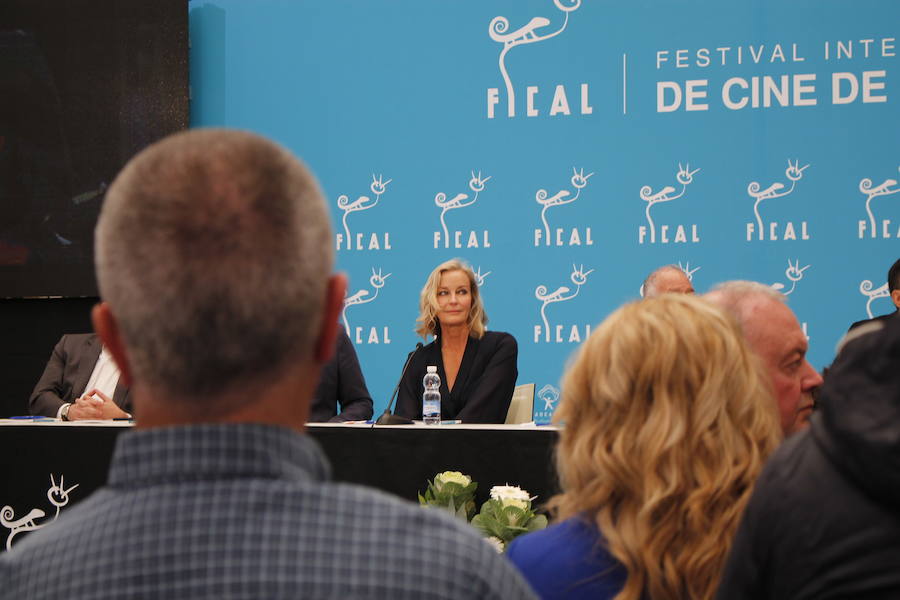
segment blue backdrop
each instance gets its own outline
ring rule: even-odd
[[[659,265],[677,262],[691,275],[698,292],[726,279],[752,279],[781,287],[810,338],[810,360],[819,368],[831,362],[835,344],[852,321],[892,310],[884,279],[887,268],[900,254],[900,125],[897,44],[900,4],[894,0],[819,1],[621,0],[392,1],[194,0],[190,2],[192,125],[248,128],[280,141],[306,160],[319,177],[332,209],[339,268],[351,276],[345,319],[379,412],[386,403],[406,355],[417,341],[413,332],[419,291],[431,268],[452,256],[467,259],[480,274],[491,329],[512,332],[519,341],[519,383],[536,383],[535,418],[546,421],[557,404],[558,382],[568,358],[598,322],[622,303],[637,297],[644,276]]]

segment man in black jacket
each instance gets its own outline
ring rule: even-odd
[[[863,326],[850,333],[821,390],[822,407],[807,430],[786,441],[765,467],[745,512],[725,568],[717,596],[718,600],[765,599],[863,599],[900,598],[900,368],[900,319],[896,316]]]
[[[355,420],[367,420],[373,416],[373,403],[365,382],[353,344],[343,328],[339,328],[336,340],[335,353],[332,359],[323,366],[319,383],[313,397],[309,422],[341,422]]]

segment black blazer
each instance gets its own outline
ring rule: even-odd
[[[367,420],[373,416],[373,403],[365,382],[353,344],[343,328],[340,328],[336,341],[335,355],[322,369],[319,383],[313,398],[309,422],[340,422],[350,420]],[[338,404],[340,404],[340,414],[338,414]]]
[[[441,353],[440,337],[415,353],[401,382],[395,414],[413,419],[422,419],[422,395],[424,391],[422,382],[427,366],[435,365],[441,378],[441,405],[442,419],[458,419],[466,423],[504,423],[517,379],[517,344],[515,338],[508,333],[488,331],[480,340],[469,336],[453,389],[449,391]]]
[[[103,347],[100,340],[96,334],[72,334],[63,336],[56,345],[42,375],[34,389],[29,400],[29,409],[31,414],[55,417],[61,404],[73,402],[83,394]],[[117,384],[113,398],[114,403],[127,413],[133,413],[128,388],[123,385]]]

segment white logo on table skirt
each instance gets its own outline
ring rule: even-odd
[[[387,186],[393,179],[384,180],[383,175],[372,174],[372,182],[369,188],[374,195],[374,199],[364,195],[360,196],[355,200],[351,201],[348,196],[343,194],[338,197],[337,202],[338,207],[343,211],[342,222],[344,232],[335,234],[336,250],[391,250],[389,232],[374,233],[370,232],[352,234],[348,222],[348,218],[351,213],[368,210],[376,206],[381,196],[386,190]]]
[[[14,508],[6,504],[0,511],[0,523],[10,530],[6,544],[7,551],[11,549],[13,539],[17,534],[39,529],[52,522],[58,518],[61,508],[69,503],[69,495],[79,484],[66,489],[64,485],[64,479],[62,474],[58,485],[51,473],[50,477],[51,485],[47,492],[47,497],[56,510],[54,516],[37,523],[37,520],[45,517],[45,512],[38,508],[34,508],[23,516],[16,519]]]
[[[569,279],[576,285],[573,292],[568,286],[561,286],[551,293],[545,285],[539,285],[535,290],[535,297],[542,302],[540,312],[543,325],[534,325],[534,343],[540,343],[542,338],[545,343],[580,343],[590,335],[590,325],[562,324],[556,324],[551,327],[546,311],[547,307],[551,304],[569,301],[577,296],[581,288],[587,281],[587,277],[593,270],[584,271],[583,265],[576,267],[573,263],[573,270]]]
[[[785,295],[789,295],[795,290],[797,282],[802,280],[804,271],[806,271],[811,265],[807,265],[801,268],[798,258],[793,264],[788,258],[788,267],[785,271],[785,275],[790,283],[790,288],[787,288],[786,284],[780,282],[774,283],[770,286],[774,289],[780,291]]]
[[[872,302],[880,298],[890,298],[890,294],[888,284],[887,282],[878,288],[874,288],[874,283],[870,280],[863,280],[860,285],[860,293],[867,297],[866,307],[866,311],[870,319],[874,317],[871,307]]]
[[[693,282],[693,274],[697,271],[701,269],[701,267],[696,267],[692,269],[690,267],[689,261],[684,264],[683,266],[680,260],[677,264],[678,268],[682,270],[687,277],[689,281]],[[642,283],[639,289],[639,294],[642,299],[645,292],[644,288],[644,284]]]
[[[656,192],[648,185],[643,186],[639,191],[640,198],[646,203],[645,214],[648,226],[639,226],[638,234],[639,244],[645,244],[649,229],[649,244],[657,243],[657,229],[651,215],[651,210],[654,205],[675,200],[684,196],[687,188],[693,181],[693,176],[701,169],[690,170],[690,164],[683,166],[679,162],[676,177],[677,183],[681,185],[681,191],[674,195],[676,188],[668,185]],[[696,243],[700,241],[698,229],[696,224],[685,225],[681,224],[673,225],[665,224],[660,226],[660,243],[688,243],[686,242]]]
[[[570,180],[574,190],[574,195],[570,190],[561,189],[551,197],[546,189],[539,189],[535,195],[536,202],[542,206],[541,213],[541,220],[543,224],[543,229],[534,229],[534,246],[548,246],[552,245],[559,246],[593,245],[593,240],[591,236],[591,228],[587,226],[583,229],[573,228],[567,231],[563,228],[555,228],[551,235],[551,229],[547,219],[547,213],[550,208],[575,202],[579,197],[582,189],[586,187],[588,179],[595,173],[584,174],[584,169],[577,170],[573,167],[573,175]]]
[[[542,387],[537,393],[537,400],[539,404],[535,409],[534,416],[536,422],[549,422],[552,418],[553,414],[557,408],[560,395],[560,391],[552,385],[548,384]]]
[[[806,221],[801,221],[799,227],[790,221],[783,223],[775,221],[764,223],[760,211],[760,206],[763,201],[775,199],[787,196],[794,192],[798,181],[802,179],[803,173],[810,165],[799,166],[799,160],[792,163],[789,158],[785,175],[790,182],[789,188],[785,189],[785,184],[780,182],[774,182],[763,189],[759,182],[755,181],[750,182],[747,189],[748,195],[754,199],[753,211],[756,219],[756,223],[750,222],[746,223],[746,240],[750,241],[754,239],[775,241],[780,239],[787,240],[809,240],[808,226]]]
[[[392,273],[383,274],[381,269],[376,270],[373,266],[369,281],[373,291],[364,288],[359,290],[352,295],[345,297],[342,315],[346,333],[355,344],[375,344],[382,343],[387,344],[391,343],[388,326],[379,327],[371,326],[367,328],[359,326],[352,328],[347,315],[348,309],[353,306],[370,303],[378,297],[379,290],[384,286],[387,279]]]
[[[900,226],[892,232],[890,219],[885,219],[880,221],[876,220],[871,204],[874,198],[900,193],[900,188],[896,179],[888,178],[877,186],[873,187],[873,180],[864,177],[859,184],[859,189],[866,197],[865,209],[868,215],[868,223],[864,220],[858,221],[858,233],[859,239],[863,239],[867,226],[870,238],[900,238]]]
[[[473,169],[468,185],[469,189],[475,194],[470,199],[469,194],[461,192],[448,199],[448,195],[441,191],[435,195],[434,202],[441,209],[440,220],[443,231],[435,231],[433,237],[433,246],[436,250],[440,245],[444,248],[490,248],[489,230],[476,231],[472,230],[465,231],[459,230],[451,232],[448,228],[445,218],[449,211],[467,207],[473,205],[478,199],[479,193],[484,191],[486,182],[490,180],[491,176],[483,177],[480,171],[476,173]]]
[[[516,92],[505,62],[507,53],[514,47],[542,42],[557,36],[567,29],[570,14],[580,7],[581,0],[554,0],[555,7],[563,13],[563,22],[557,29],[551,29],[551,20],[542,16],[536,16],[517,29],[510,31],[510,21],[504,16],[495,16],[489,23],[489,35],[491,39],[502,45],[498,61],[498,66],[506,88],[507,115],[510,119],[516,116]],[[570,95],[563,84],[556,84],[554,90],[552,100],[538,104],[536,100],[540,93],[539,86],[526,86],[526,117],[538,117],[543,107],[548,106],[549,116],[572,115],[569,100]],[[587,115],[592,114],[593,109],[590,105],[588,83],[582,83],[579,88],[580,114]],[[494,119],[496,106],[500,101],[500,93],[498,88],[488,88],[487,93],[487,118]]]

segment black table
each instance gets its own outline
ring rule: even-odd
[[[487,498],[491,486],[505,484],[518,485],[537,497],[536,504],[544,502],[558,490],[552,455],[558,433],[554,429],[507,426],[376,427],[345,425],[309,425],[308,432],[321,446],[332,464],[334,480],[368,485],[415,502],[417,492],[424,491],[428,480],[440,471],[457,470],[471,476],[479,485],[476,497],[479,506]],[[70,490],[61,511],[76,503],[104,484],[116,438],[131,427],[126,424],[87,425],[62,423],[27,423],[0,421],[0,467],[3,479],[0,496],[3,524],[0,528],[0,548],[4,547],[11,528],[6,524],[19,520],[35,509],[43,511],[43,515],[34,519],[34,523],[49,522],[56,512],[56,505],[48,495],[53,484]],[[61,502],[61,496],[55,495],[56,504]]]

